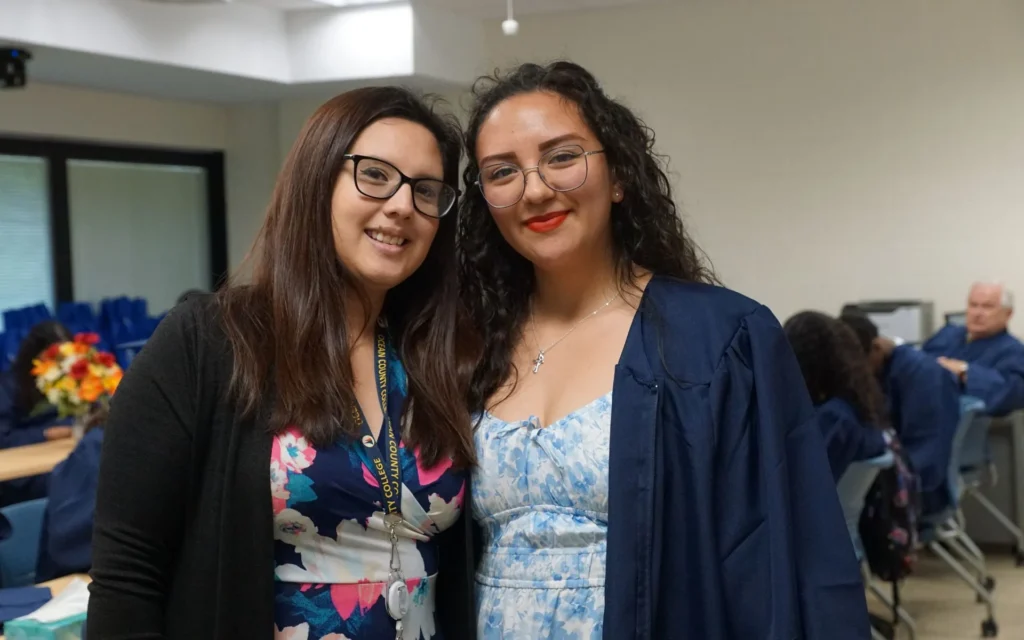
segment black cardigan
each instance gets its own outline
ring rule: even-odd
[[[273,523],[269,469],[272,439],[263,420],[240,420],[227,394],[233,357],[211,296],[190,299],[171,312],[135,360],[117,393],[105,431],[96,508],[87,635],[92,640],[163,638],[170,640],[273,640]],[[438,577],[437,622],[446,640],[473,639],[475,626],[472,593],[472,551],[466,541],[470,525],[467,513],[460,522],[438,538],[442,562]]]

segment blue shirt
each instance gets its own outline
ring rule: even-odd
[[[990,337],[968,340],[966,327],[946,326],[926,342],[921,350],[934,357],[943,356],[964,361],[969,364],[964,391],[966,395],[976,397],[985,402],[986,411],[992,416],[1002,416],[1020,409],[1024,409],[1024,345],[1016,338],[1004,331]]]

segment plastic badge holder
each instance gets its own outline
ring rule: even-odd
[[[4,629],[7,640],[80,640],[83,636],[88,604],[89,595],[87,583],[79,579],[73,579],[61,593],[35,612],[6,623]]]

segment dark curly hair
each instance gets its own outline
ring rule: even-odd
[[[806,385],[813,401],[816,406],[836,397],[843,399],[853,406],[860,420],[880,427],[885,424],[886,416],[883,397],[858,339],[852,330],[841,321],[819,312],[806,311],[796,314],[785,322],[784,329],[798,360]]]
[[[31,373],[33,366],[33,360],[38,359],[43,352],[52,345],[72,340],[72,335],[64,325],[55,320],[46,320],[33,326],[21,343],[11,368],[16,387],[14,398],[14,409],[22,416],[27,416],[41,403],[47,399],[37,388],[35,378]]]
[[[848,306],[843,308],[840,315],[840,320],[854,332],[858,339],[865,354],[871,353],[874,342],[879,336],[879,332],[877,326],[870,319],[867,315],[855,307]]]
[[[609,97],[592,74],[577,64],[560,60],[547,65],[523,64],[507,72],[479,78],[473,86],[474,100],[466,134],[468,162],[463,175],[468,192],[459,205],[458,253],[463,301],[483,337],[483,353],[473,377],[469,398],[470,411],[482,411],[485,403],[513,373],[512,352],[520,336],[535,282],[532,265],[504,240],[476,183],[480,175],[476,157],[477,138],[484,120],[497,105],[516,95],[547,91],[575,104],[581,117],[600,142],[612,176],[624,188],[623,202],[612,205],[611,222],[614,256],[622,288],[635,283],[635,266],[655,274],[693,282],[717,283],[706,257],[686,232],[673,199],[669,180],[654,149],[655,133],[628,108]]]

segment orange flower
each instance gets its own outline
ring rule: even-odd
[[[39,376],[44,375],[56,367],[56,363],[52,360],[33,360],[33,368],[31,372],[31,376]]]
[[[90,403],[96,402],[104,392],[104,385],[102,380],[94,376],[89,376],[82,380],[79,390],[79,395],[85,402]]]

